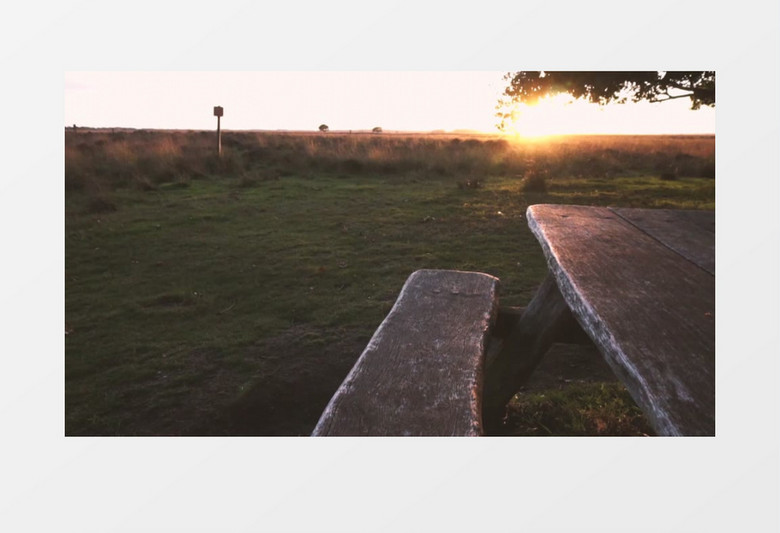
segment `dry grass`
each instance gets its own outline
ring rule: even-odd
[[[556,178],[599,177],[652,173],[666,177],[714,177],[714,136],[585,136],[558,137],[541,140],[513,140],[499,136],[467,137],[444,135],[358,134],[279,134],[263,132],[225,132],[223,137],[224,157],[215,157],[213,132],[111,131],[66,131],[66,190],[85,190],[103,193],[125,187],[152,190],[167,182],[185,184],[189,179],[212,176],[235,177],[250,174],[245,183],[252,182],[252,174],[266,176],[334,172],[346,174],[456,176],[475,182],[491,175],[524,175],[531,172]]]

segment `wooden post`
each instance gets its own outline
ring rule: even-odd
[[[220,124],[221,116],[223,116],[223,108],[220,106],[214,106],[214,114],[217,118],[217,140],[218,156],[222,157],[221,156],[221,133]]]

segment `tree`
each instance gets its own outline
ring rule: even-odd
[[[318,129],[322,132],[324,133],[329,131],[329,127],[325,124],[321,124]]]
[[[382,131],[383,131],[381,127],[377,126],[378,127],[374,127],[372,130],[373,133],[382,133]]]
[[[715,71],[522,71],[506,74],[504,78],[509,84],[499,101],[497,117],[502,118],[498,128],[503,129],[506,121],[512,117],[512,106],[519,103],[534,104],[541,98],[561,93],[567,93],[576,98],[603,105],[610,103],[624,103],[630,99],[635,102],[643,100],[651,102],[661,102],[682,98],[691,98],[691,109],[696,110],[703,106],[715,107]]]

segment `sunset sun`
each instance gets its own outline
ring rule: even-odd
[[[587,104],[576,101],[570,96],[566,94],[558,94],[558,95],[546,97],[533,104],[515,104],[512,110],[512,119],[506,128],[506,133],[516,136],[530,138],[571,133],[576,133],[588,125],[585,116],[589,110]]]
[[[558,135],[619,134],[623,135],[642,134],[660,135],[677,133],[700,134],[714,132],[714,109],[705,109],[695,112],[690,112],[690,105],[685,99],[666,102],[630,102],[623,104],[600,105],[575,98],[566,93],[544,96],[532,104],[517,102],[512,103],[507,110],[509,114],[504,125],[504,133],[511,137],[529,139]]]

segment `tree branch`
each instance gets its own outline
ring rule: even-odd
[[[697,87],[685,86],[670,80],[661,80],[665,84],[680,90],[691,91],[691,94],[696,95],[705,94],[703,95],[714,96],[714,89],[710,89]]]
[[[693,90],[693,88],[689,86],[685,86],[674,81],[664,79],[659,82],[670,86],[674,88],[682,90],[691,91]]]
[[[664,102],[670,100],[681,98],[687,98],[692,96],[696,93],[692,93],[694,92],[678,95],[673,96],[668,93],[662,93],[668,97],[666,98],[660,99],[656,98],[654,102]]]

